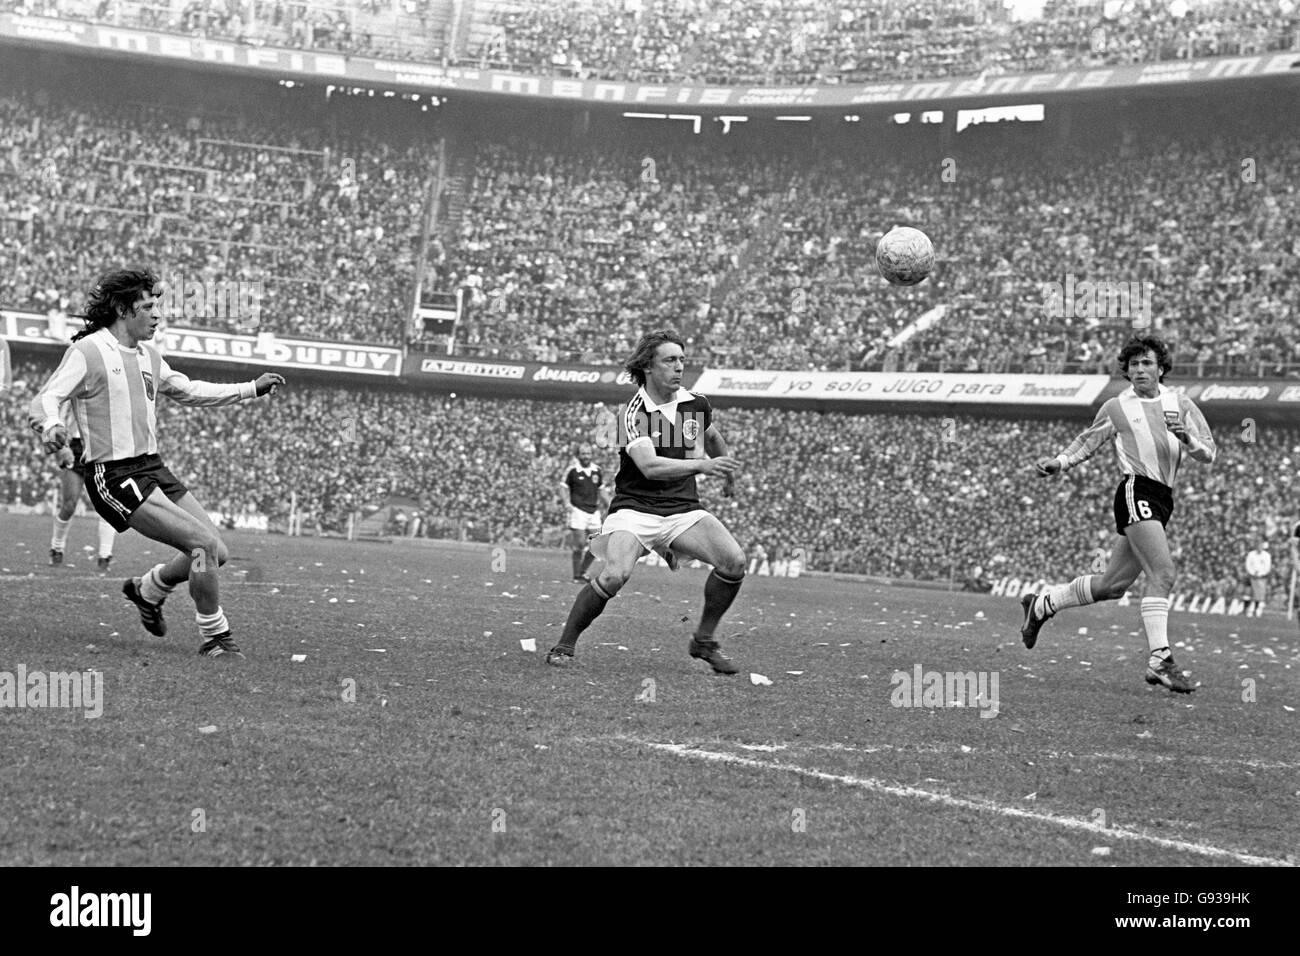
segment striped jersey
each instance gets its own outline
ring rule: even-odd
[[[54,373],[32,401],[29,412],[31,426],[40,433],[61,422],[60,406],[70,401],[85,446],[83,458],[86,463],[115,461],[157,453],[156,426],[156,396],[160,392],[180,404],[202,406],[225,405],[256,397],[256,382],[224,384],[194,381],[170,367],[153,344],[142,341],[134,350],[123,347],[109,329],[101,329],[71,345]]]
[[[1160,384],[1156,397],[1148,398],[1139,397],[1132,387],[1103,403],[1092,425],[1075,439],[1062,454],[1065,468],[1071,468],[1090,458],[1108,442],[1113,442],[1122,474],[1142,476],[1172,488],[1183,457],[1192,452],[1166,426],[1166,413],[1177,414],[1185,425],[1194,443],[1204,446],[1208,453],[1197,454],[1198,459],[1209,463],[1214,460],[1217,448],[1205,418],[1197,406],[1182,393]]]
[[[61,422],[67,430],[69,439],[80,439],[81,435],[80,430],[76,417],[73,402],[70,400],[65,402],[60,406],[59,413]]]
[[[712,408],[707,398],[680,387],[670,402],[656,406],[643,386],[624,409],[620,421],[620,467],[615,479],[615,493],[610,505],[610,513],[623,509],[664,516],[682,513],[700,508],[695,474],[665,479],[650,479],[644,476],[628,452],[628,448],[641,443],[652,444],[658,456],[680,460],[705,457],[705,434],[712,421]]]

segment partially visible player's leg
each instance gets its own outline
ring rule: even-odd
[[[1085,606],[1096,602],[1120,599],[1142,572],[1142,566],[1125,536],[1120,534],[1114,542],[1109,563],[1103,574],[1079,576],[1067,583],[1049,586],[1035,595],[1027,595],[1021,600],[1025,618],[1021,628],[1022,640],[1027,648],[1032,648],[1036,643],[1038,632],[1044,623],[1060,611],[1070,607]]]
[[[582,580],[584,571],[583,566],[584,553],[587,549],[586,537],[584,533],[571,525],[566,533],[566,542],[571,551],[572,574],[575,581]]]
[[[116,536],[116,531],[107,521],[99,516],[98,521],[98,567],[101,572],[107,572],[113,555],[113,549]]]
[[[1142,572],[1142,567],[1129,545],[1127,537],[1121,535],[1117,537],[1112,549],[1112,556],[1104,573],[1100,575],[1082,575],[1064,584],[1050,586],[1038,594],[1034,612],[1045,620],[1067,607],[1083,606],[1100,601],[1116,600],[1124,594]]]
[[[587,580],[587,572],[596,559],[595,555],[589,547],[589,535],[600,531],[600,522],[597,515],[592,515],[592,519],[589,523],[587,528],[579,533],[581,540],[582,555],[579,567],[579,579]]]
[[[59,484],[59,505],[53,519],[53,527],[50,548],[50,556],[51,564],[58,565],[62,564],[71,522],[82,487],[81,477],[70,469],[60,471]]]
[[[736,673],[737,669],[720,652],[715,633],[722,617],[734,601],[743,582],[746,568],[744,551],[723,524],[714,516],[706,515],[669,543],[675,553],[698,559],[714,567],[705,583],[704,606],[691,646],[691,655],[708,661],[719,673]]]
[[[217,656],[224,653],[239,653],[239,649],[229,639],[229,627],[219,601],[217,568],[227,559],[227,551],[216,528],[191,494],[187,492],[174,503],[158,488],[154,488],[145,501],[128,519],[130,526],[145,536],[176,548],[180,553],[168,563],[151,569],[141,580],[139,590],[145,600],[157,604],[177,585],[181,568],[185,568],[190,584],[189,589],[196,606],[196,619],[205,642],[200,651],[204,656]]]
[[[202,635],[207,642],[201,652],[216,656],[221,653],[240,653],[239,649],[230,639],[230,627],[220,603],[218,569],[228,561],[228,549],[211,519],[192,494],[187,492],[175,502],[216,537],[216,552],[201,552],[204,559],[200,567],[199,553],[193,553],[189,574],[189,589],[196,606],[196,622]]]
[[[696,559],[713,566],[705,587],[705,606],[696,635],[701,638],[711,638],[722,616],[734,600],[742,584],[746,569],[744,552],[726,527],[714,516],[706,515],[669,543],[672,551]]]
[[[622,530],[611,532],[605,545],[604,564],[599,575],[580,590],[571,609],[559,642],[547,655],[547,663],[563,664],[572,658],[578,637],[601,613],[610,599],[615,596],[630,577],[639,558],[648,552],[636,534]]]
[[[1131,546],[1147,577],[1147,592],[1141,602],[1141,615],[1149,647],[1147,683],[1160,684],[1174,691],[1185,693],[1193,691],[1194,687],[1175,666],[1169,646],[1167,632],[1168,626],[1169,600],[1176,574],[1165,528],[1158,520],[1148,520],[1131,525],[1126,529]]]

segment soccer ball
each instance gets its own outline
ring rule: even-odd
[[[884,278],[893,285],[908,286],[914,285],[924,280],[934,265],[934,250],[930,239],[920,230],[909,227],[896,227],[881,237],[876,250],[876,259],[879,270]]]

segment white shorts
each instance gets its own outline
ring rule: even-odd
[[[648,551],[662,551],[670,547],[673,541],[709,514],[704,509],[698,509],[680,514],[663,516],[624,509],[612,513],[606,518],[598,536],[591,540],[589,547],[598,558],[604,559],[609,537],[614,532],[623,531],[635,534],[643,547]]]
[[[599,512],[588,513],[572,505],[568,526],[570,530],[584,532],[588,534],[594,534],[601,531],[601,521]]]

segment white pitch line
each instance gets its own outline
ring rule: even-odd
[[[1172,755],[1106,752],[1102,753],[1066,753],[1047,751],[1037,756],[1049,759],[1122,761],[1146,763],[1183,763],[1192,762],[1215,766],[1233,765],[1262,770],[1289,770],[1300,769],[1300,763],[1195,755]],[[918,745],[899,747],[889,744],[861,747],[833,743],[829,744],[804,744],[799,746],[815,750],[872,754],[883,752],[892,752],[904,755],[925,753],[962,754],[978,752],[978,748],[962,751],[959,747],[927,745]],[[790,745],[778,745],[772,749],[787,750]],[[759,749],[749,745],[739,744],[745,749]],[[1022,756],[1034,756],[1028,753]],[[770,749],[764,745],[763,750]]]
[[[1231,859],[1242,864],[1285,867],[1293,865],[1284,860],[1253,855],[1202,844],[1170,839],[1120,827],[1106,827],[1088,820],[1025,810],[985,801],[952,796],[912,787],[889,784],[875,779],[828,773],[791,764],[762,760],[675,744],[662,743],[624,736],[612,738],[680,756],[711,762],[725,763],[757,769],[781,771],[903,798],[917,798],[955,808],[974,810],[1034,822],[1051,824],[1067,829],[1086,832],[1110,839],[1123,839],[1211,857]]]

